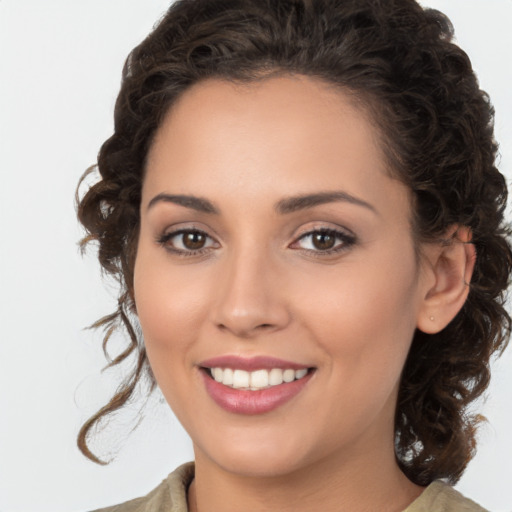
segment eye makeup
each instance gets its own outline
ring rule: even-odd
[[[325,227],[321,227],[305,231],[287,247],[318,258],[338,254],[349,249],[357,242],[356,236],[351,232]],[[220,244],[203,230],[193,227],[186,227],[167,232],[157,237],[156,242],[171,254],[183,257],[199,256],[220,248]]]
[[[299,249],[315,256],[321,257],[325,255],[331,255],[339,253],[348,249],[355,244],[357,240],[354,234],[330,228],[319,228],[309,231],[301,235],[290,247]]]
[[[173,231],[167,232],[157,238],[157,243],[166,250],[178,256],[185,257],[197,256],[202,255],[221,246],[216,241],[204,231],[192,227],[190,228],[183,228]]]

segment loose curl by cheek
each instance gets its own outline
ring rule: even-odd
[[[414,230],[419,243],[441,239],[451,225],[456,224],[470,227],[477,256],[467,300],[459,314],[442,332],[430,335],[417,331],[403,373],[396,412],[397,458],[404,471],[413,481],[425,485],[432,481],[432,467],[436,465],[436,478],[443,477],[455,484],[475,452],[475,430],[482,416],[468,414],[468,406],[486,390],[490,379],[489,362],[493,354],[500,354],[507,346],[512,321],[504,306],[512,265],[510,246],[510,227],[503,222],[508,193],[505,180],[495,166],[497,145],[493,137],[493,123],[494,111],[487,95],[480,91],[469,60],[465,53],[454,47],[437,65],[444,79],[435,86],[432,82],[430,95],[422,94],[420,90],[409,91],[395,111],[402,107],[404,111],[395,125],[404,136],[394,139],[400,141],[399,155],[409,155],[405,161],[394,160],[402,180],[411,187],[414,197]]]
[[[493,136],[493,109],[486,94],[480,90],[468,56],[452,42],[453,31],[449,20],[439,12],[422,8],[413,0],[281,0],[180,0],[173,5],[152,33],[131,53],[125,64],[121,89],[116,103],[114,135],[103,144],[97,161],[100,178],[78,202],[78,216],[87,233],[81,247],[93,241],[98,244],[98,258],[105,273],[118,279],[121,288],[117,312],[98,321],[93,327],[105,328],[104,351],[115,327],[127,330],[129,345],[109,364],[114,366],[135,355],[137,362],[134,370],[106,405],[81,427],[78,444],[87,457],[101,463],[86,444],[95,425],[130,401],[137,384],[146,374],[153,389],[154,385],[143,344],[130,319],[136,311],[133,299],[133,274],[140,218],[139,214],[145,159],[162,119],[185,90],[201,81],[215,78],[238,82],[250,82],[278,74],[297,74],[319,79],[348,95],[376,127],[391,175],[409,186],[413,200],[413,229],[418,247],[425,242],[440,242],[451,225],[468,226],[478,255],[466,303],[454,320],[442,331],[432,336],[416,331],[402,376],[395,418],[395,450],[398,464],[412,481],[423,486],[440,477],[456,483],[475,451],[475,429],[481,417],[468,413],[468,406],[483,393],[489,382],[489,362],[493,354],[499,354],[507,344],[511,321],[503,305],[512,265],[508,227],[503,223],[507,195],[506,182],[495,166],[497,146]]]
[[[101,154],[109,155],[109,150],[113,145],[109,140],[103,145],[98,162],[98,167],[105,170],[100,181],[90,188],[83,197],[79,198],[78,191],[85,180],[96,170],[95,166],[88,169],[81,178],[77,190],[78,218],[89,234],[80,241],[82,252],[90,242],[98,242],[98,258],[104,273],[115,278],[119,284],[120,292],[116,312],[103,317],[94,323],[91,328],[105,330],[102,347],[108,363],[106,368],[117,366],[135,354],[136,360],[134,370],[119,387],[110,401],[85,422],[80,430],[78,438],[78,448],[91,460],[99,464],[107,464],[90,450],[87,441],[92,429],[105,417],[121,409],[132,397],[140,380],[146,375],[150,377],[150,390],[153,390],[156,384],[152,376],[141,336],[137,333],[132,320],[135,310],[133,295],[133,273],[138,239],[139,211],[141,184],[132,177],[130,185],[125,186],[126,180],[116,180],[109,176],[108,170],[113,163],[121,161],[122,156],[115,152],[112,158]],[[108,347],[112,334],[119,329],[125,330],[128,340],[127,347],[112,359],[108,352]]]

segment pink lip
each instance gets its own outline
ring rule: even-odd
[[[216,368],[214,367],[239,369],[247,371],[253,371],[261,369],[269,369],[276,368],[300,370],[309,366],[267,356],[259,356],[247,358],[234,355],[226,355],[209,359],[199,363],[199,366],[206,368]]]
[[[208,393],[215,402],[226,411],[239,414],[252,415],[267,413],[281,406],[300,393],[310,380],[314,372],[310,371],[305,377],[286,383],[255,391],[236,389],[224,385],[214,380],[204,368],[226,368],[241,369],[247,371],[252,371],[260,369],[287,368],[296,370],[305,368],[308,366],[269,357],[240,358],[239,356],[222,356],[203,361],[200,365],[200,373]]]

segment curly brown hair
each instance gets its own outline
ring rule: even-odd
[[[495,166],[497,147],[493,134],[493,109],[487,95],[481,91],[467,54],[452,42],[453,31],[450,21],[439,11],[421,8],[414,0],[179,0],[173,4],[151,34],[130,53],[123,70],[122,86],[115,106],[115,132],[100,148],[97,167],[101,177],[78,201],[78,217],[88,233],[81,246],[97,241],[102,269],[119,280],[121,288],[117,311],[94,324],[105,329],[104,350],[115,327],[126,328],[130,345],[109,364],[115,366],[136,353],[137,365],[109,403],[88,420],[79,432],[78,445],[85,455],[100,463],[87,444],[93,426],[128,402],[145,373],[153,389],[155,385],[142,340],[134,326],[133,273],[138,239],[139,211],[146,156],[164,116],[181,94],[195,83],[213,77],[231,81],[251,82],[275,74],[300,74],[334,84],[355,98],[379,129],[391,172],[411,189],[414,203],[414,231],[417,242],[437,240],[453,224],[468,226],[478,255],[467,301],[455,319],[437,335],[416,331],[402,377],[396,411],[395,430],[396,461],[412,482],[425,486],[438,477],[456,483],[475,451],[475,428],[481,417],[469,414],[468,407],[489,386],[489,358],[505,349],[512,321],[503,306],[512,263],[504,216],[507,194],[505,179]]]

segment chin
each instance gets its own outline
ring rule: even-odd
[[[226,435],[223,439],[230,439],[229,446],[224,442],[215,443],[214,448],[203,450],[195,446],[196,459],[204,456],[227,472],[245,477],[257,477],[261,478],[285,476],[295,472],[304,467],[314,463],[315,456],[303,448],[308,445],[305,441],[289,435],[272,437],[262,428],[259,436],[255,436],[249,441],[240,435],[230,436]]]
[[[224,457],[216,463],[225,471],[242,477],[253,478],[277,478],[283,476],[289,475],[302,468],[304,464],[296,460],[292,457],[282,457],[278,456],[270,457],[262,457],[261,454],[253,454],[252,456],[246,455],[241,455],[230,457]]]

